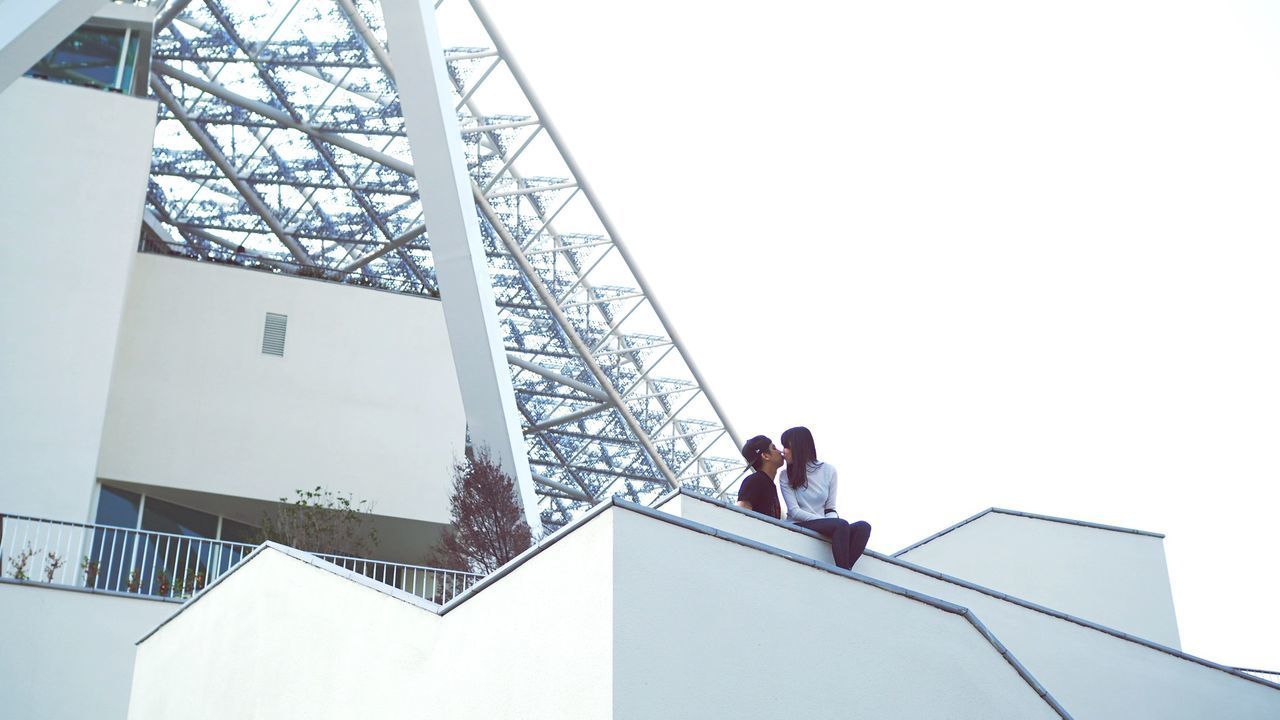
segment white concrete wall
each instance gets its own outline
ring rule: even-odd
[[[900,556],[904,560],[939,571],[1178,649],[1180,643],[1162,538],[991,512]]]
[[[612,519],[599,516],[441,617],[267,547],[140,645],[129,715],[130,720],[254,718],[450,718],[593,719],[610,717],[612,692]]]
[[[1206,717],[1261,718],[1280,717],[1280,691],[1203,665],[1125,640],[887,562],[865,555],[855,566],[853,571],[970,608],[1076,719],[1163,718],[1193,720]],[[661,506],[661,510],[804,556],[830,562],[830,550],[826,542],[684,494]]]
[[[631,512],[615,511],[615,719],[869,717],[902,718],[1054,718],[1059,717],[964,617],[851,579]]]
[[[176,609],[172,603],[53,589],[36,584],[0,583],[0,616],[3,620],[3,643],[0,652],[0,716],[13,719],[98,718],[105,720],[124,720],[127,711],[136,641]]]
[[[1129,720],[1146,717],[1155,720],[1201,720],[1205,718],[1231,718],[1235,720],[1266,720],[1280,717],[1280,690],[1110,635],[895,566],[865,557],[858,570],[873,577],[949,600],[972,610],[1077,720]]]
[[[128,718],[134,720],[257,718],[392,718],[427,717],[436,699],[426,688],[429,679],[423,672],[437,637],[440,618],[431,612],[268,548],[248,561],[138,647]]]
[[[836,711],[845,716],[983,718],[1043,718],[1057,715],[965,618],[900,595],[624,509],[610,508],[591,519],[440,617],[271,549],[263,550],[139,646],[129,718],[309,717],[574,718],[777,718]],[[799,609],[835,621],[824,633],[786,632],[783,622]],[[778,633],[747,637],[740,626],[744,612]],[[765,678],[758,692],[746,692],[736,683],[757,664]],[[835,663],[815,662],[822,653],[834,654]]]
[[[0,511],[80,521],[89,514],[112,368],[126,288],[138,238],[150,161],[156,102],[21,77],[0,94],[0,251],[0,409]]]
[[[153,255],[137,256],[109,400],[98,474],[105,479],[274,501],[320,484],[373,502],[376,514],[436,522],[447,521],[452,462],[463,453],[466,425],[440,304],[432,300]],[[284,358],[260,352],[266,312],[289,315]]]
[[[596,720],[613,717],[611,706],[616,682],[613,663],[615,626],[613,547],[615,512],[605,511],[445,614],[440,643],[427,672],[437,699],[435,717],[453,720],[491,720],[497,718],[519,718],[523,720]]]

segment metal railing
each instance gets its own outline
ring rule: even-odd
[[[231,569],[255,549],[256,545],[111,526],[60,521],[24,516],[0,515],[0,578],[11,580],[177,601],[185,601]],[[467,572],[316,553],[316,557],[416,596],[443,604],[479,581],[483,576]]]
[[[483,575],[468,572],[422,566],[416,566],[320,553],[312,553],[318,558],[387,585],[392,586],[416,596],[442,604],[463,592],[482,579]]]

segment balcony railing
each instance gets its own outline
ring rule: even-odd
[[[248,544],[102,525],[58,521],[24,516],[0,515],[0,577],[11,580],[183,602],[233,568],[257,546]],[[483,576],[467,572],[316,553],[318,558],[427,600],[443,604],[479,581]]]

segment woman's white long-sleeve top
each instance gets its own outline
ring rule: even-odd
[[[787,510],[787,519],[796,522],[819,519],[836,513],[837,475],[836,469],[829,463],[818,462],[808,465],[806,485],[799,489],[792,488],[786,469],[779,473],[782,494]]]

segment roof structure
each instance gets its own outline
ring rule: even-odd
[[[161,103],[141,250],[432,297],[440,295],[379,3],[375,0],[177,0],[163,9],[156,22],[149,90]],[[513,384],[546,526],[561,526],[586,507],[614,494],[645,503],[677,485],[714,496],[727,492],[744,471],[734,433],[599,203],[478,0],[442,0],[436,11],[478,215]]]

